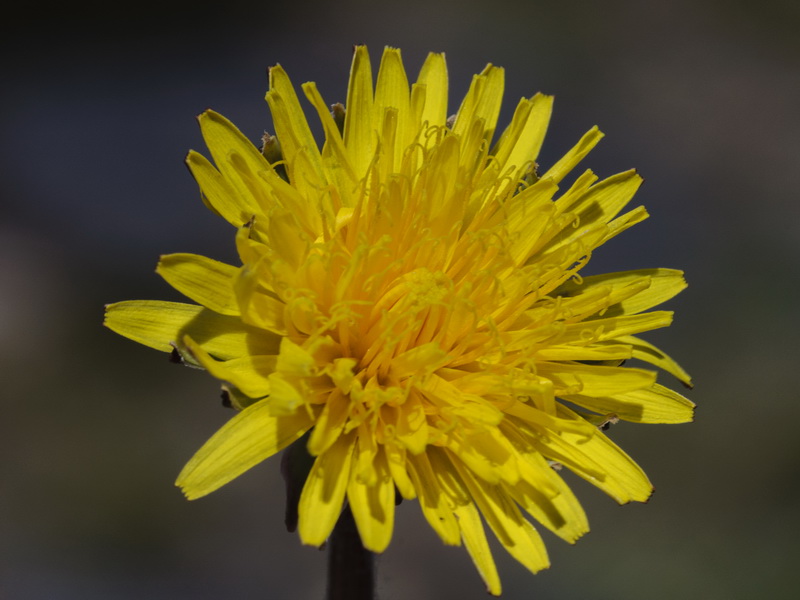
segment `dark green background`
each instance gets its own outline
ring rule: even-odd
[[[5,14],[0,122],[0,397],[0,599],[321,599],[325,557],[283,530],[283,499],[277,459],[267,462],[208,498],[189,504],[171,484],[185,461],[230,415],[219,404],[217,384],[205,374],[169,364],[165,356],[117,337],[100,326],[103,303],[134,298],[179,299],[153,272],[159,254],[186,250],[233,261],[233,231],[205,210],[182,160],[189,147],[205,151],[193,117],[209,106],[227,115],[254,141],[271,125],[265,101],[266,67],[279,61],[297,84],[314,79],[328,102],[344,100],[352,44],[368,43],[376,65],[383,44],[399,46],[413,75],[429,50],[447,52],[452,92],[451,111],[488,60],[508,69],[504,125],[519,97],[539,91],[556,94],[555,114],[540,162],[549,165],[595,123],[608,135],[584,164],[604,176],[636,166],[647,180],[636,198],[653,216],[600,250],[589,267],[592,272],[661,266],[686,269],[690,288],[668,306],[678,311],[674,327],[648,337],[673,354],[696,378],[697,421],[685,426],[616,426],[611,434],[644,466],[658,489],[648,505],[620,507],[583,482],[574,483],[594,530],[573,548],[545,533],[554,567],[533,577],[497,548],[505,598],[625,600],[795,598],[800,463],[797,314],[800,214],[798,152],[800,93],[800,10],[795,2],[643,2],[579,2],[451,1],[278,3],[231,0],[213,6],[186,2],[94,3],[55,7],[39,4]],[[443,547],[410,501],[402,503],[394,540],[380,562],[380,599],[463,600],[487,597],[465,551]]]

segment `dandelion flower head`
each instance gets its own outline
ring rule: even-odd
[[[514,558],[534,573],[550,565],[543,543],[531,520],[572,544],[588,530],[586,515],[554,464],[562,465],[622,503],[647,500],[653,488],[641,468],[596,426],[610,418],[643,423],[678,423],[692,420],[693,403],[657,382],[654,369],[622,366],[628,358],[659,368],[688,385],[689,377],[672,359],[637,334],[670,325],[672,312],[651,309],[685,289],[681,271],[652,269],[587,276],[580,275],[596,248],[648,217],[643,206],[625,210],[642,181],[634,170],[601,179],[585,170],[567,187],[561,182],[603,137],[595,126],[555,164],[540,169],[536,162],[552,110],[553,97],[541,94],[521,99],[506,130],[494,136],[504,88],[504,69],[489,65],[475,77],[454,118],[448,119],[448,78],[443,54],[430,54],[410,87],[398,49],[385,49],[375,83],[366,47],[355,48],[345,107],[328,108],[313,82],[301,88],[323,127],[325,144],[319,149],[288,74],[279,66],[271,68],[267,97],[276,131],[259,150],[223,116],[208,110],[198,120],[214,164],[194,151],[186,159],[209,208],[235,226],[240,267],[193,254],[163,255],[157,272],[194,303],[127,301],[108,306],[105,325],[122,335],[162,351],[175,351],[222,381],[238,413],[201,448],[176,481],[190,499],[203,497],[305,435],[314,462],[300,496],[298,533],[305,544],[323,545],[347,501],[366,549],[382,553],[392,539],[396,495],[417,500],[424,517],[445,544],[465,546],[491,594],[502,590],[485,532],[485,524]]]

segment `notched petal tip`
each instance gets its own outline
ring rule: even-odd
[[[280,77],[287,77],[286,72],[280,64],[278,62],[273,66],[269,67],[268,71],[269,89],[267,93],[267,97],[276,93],[275,88],[277,84],[276,79]]]
[[[653,496],[655,491],[655,487],[650,483],[650,488],[646,496],[636,497],[631,497],[623,501],[616,500],[619,506],[625,506],[629,504],[635,503],[642,504],[648,504]]]
[[[643,504],[645,504],[649,503],[653,496],[655,492],[655,486],[651,486],[651,489],[649,495],[643,500],[636,500],[639,502]]]
[[[689,417],[683,422],[687,423],[691,423],[695,422],[696,417],[697,405],[693,402],[689,401],[691,400],[686,399],[687,401],[691,403],[690,412],[690,413]]]
[[[198,121],[206,117],[209,113],[216,114],[214,110],[209,107],[208,107],[196,115],[195,118]]]
[[[186,479],[191,474],[187,472],[185,466],[184,468],[175,480],[174,485],[179,488],[185,498],[190,501],[198,499],[206,495],[211,492],[202,493],[192,492],[188,485]]]

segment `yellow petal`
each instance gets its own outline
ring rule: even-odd
[[[599,129],[595,126],[582,137],[580,141],[548,170],[542,177],[542,179],[550,179],[558,183],[591,151],[604,135]]]
[[[636,314],[665,302],[675,296],[687,287],[682,271],[676,270],[659,268],[661,269],[647,269],[603,274],[584,278],[579,282],[570,280],[559,288],[557,295],[574,295],[579,292],[583,293],[599,286],[623,287],[641,278],[649,278],[650,285],[633,296],[611,306],[603,313],[602,317],[610,317],[625,314]]]
[[[683,423],[692,421],[695,404],[676,392],[657,384],[653,384],[650,388],[643,389],[616,395],[612,397],[591,397],[579,395],[564,397],[569,401],[602,415],[612,414],[624,420],[642,423]]]
[[[183,343],[195,359],[214,377],[231,384],[244,394],[250,398],[262,398],[270,393],[270,385],[268,376],[275,370],[278,356],[245,356],[225,361],[214,360],[203,348],[188,336],[184,336]]]
[[[338,193],[347,194],[354,187],[358,180],[341,135],[331,113],[318,90],[315,83],[309,82],[302,85],[306,96],[316,109],[322,124],[325,135],[326,145],[324,151],[330,154],[330,160],[325,163],[323,154],[323,163],[331,181],[337,181]],[[326,211],[334,208],[325,206]]]
[[[341,435],[349,415],[350,400],[338,390],[334,390],[328,397],[318,418],[308,442],[308,449],[310,454],[317,456],[328,450]]]
[[[316,364],[312,355],[306,349],[291,341],[288,337],[284,337],[281,341],[277,369],[282,375],[309,376],[315,373]]]
[[[272,294],[266,292],[263,288],[263,278],[256,272],[246,267],[239,272],[234,287],[242,316],[241,319],[246,323],[271,332],[282,337],[288,333],[285,322],[285,313],[286,305]]]
[[[198,117],[203,137],[221,174],[238,195],[234,202],[241,203],[244,213],[252,215],[259,213],[259,201],[263,196],[263,190],[257,174],[262,171],[270,171],[272,168],[257,148],[227,119],[214,111],[207,110]]]
[[[240,315],[239,309],[233,288],[234,278],[240,269],[203,256],[192,254],[171,254],[162,256],[156,270],[170,285],[194,301],[218,313],[226,315]]]
[[[578,237],[584,232],[596,226],[605,224],[612,220],[630,201],[642,183],[642,179],[633,169],[610,177],[592,186],[584,193],[577,196],[566,194],[557,200],[555,205],[558,212],[570,211],[577,219],[577,228],[567,227],[546,246],[551,249],[570,242]]]
[[[298,389],[278,373],[273,373],[268,376],[270,391],[270,408],[273,414],[277,416],[282,416],[295,414],[300,406],[304,404],[307,400]]]
[[[536,398],[532,397],[529,402],[525,401],[516,401],[510,404],[506,402],[503,408],[506,415],[515,417],[525,423],[531,425],[536,429],[545,428],[560,434],[565,431],[569,431],[581,437],[587,438],[593,436],[596,430],[594,426],[582,420],[562,419],[550,413],[543,410],[537,405]],[[513,438],[505,428],[506,420],[501,424],[501,428],[509,439]],[[521,453],[518,443],[513,454]],[[513,480],[508,483],[515,483]]]
[[[503,99],[503,90],[505,83],[505,69],[489,64],[480,74],[474,76],[468,92],[461,104],[453,124],[453,133],[464,136],[475,121],[482,121],[483,137],[487,140],[491,140],[497,123],[497,118],[500,114],[500,105]]]
[[[490,483],[498,483],[503,480],[513,484],[519,480],[520,476],[517,461],[517,456],[507,440],[494,426],[483,430],[467,430],[461,431],[454,429],[446,434],[446,447],[478,477]]]
[[[553,97],[537,93],[531,100],[523,99],[518,106],[511,123],[498,142],[495,155],[500,173],[505,174],[507,169],[514,168],[511,178],[515,180],[524,174],[526,165],[534,165],[544,140],[552,111]]]
[[[428,457],[424,454],[408,457],[408,473],[416,489],[421,509],[427,521],[446,545],[460,545],[460,530],[447,498],[438,482]]]
[[[594,342],[610,340],[615,340],[616,338],[668,326],[672,323],[673,311],[654,311],[654,312],[625,316],[593,319],[566,325],[558,339],[558,344],[574,343],[587,345]]]
[[[445,496],[449,500],[449,504],[451,508],[471,503],[472,499],[467,488],[461,479],[458,473],[451,463],[449,456],[442,448],[434,446],[430,446],[425,453],[429,460],[435,477]]]
[[[350,468],[355,440],[355,433],[340,437],[330,449],[315,460],[302,491],[299,503],[298,531],[303,543],[315,546],[321,546],[331,533],[340,515],[350,475]]]
[[[298,221],[295,213],[285,210],[273,210],[270,215],[270,219],[267,228],[270,245],[278,258],[286,262],[290,269],[296,270],[307,256],[308,248],[313,240],[303,235],[298,225]]]
[[[580,346],[564,345],[554,345],[540,350],[536,352],[536,357],[545,361],[605,361],[624,360],[632,358],[633,354],[630,346],[623,344],[615,344],[611,345]]]
[[[506,226],[509,234],[508,251],[515,265],[519,266],[525,263],[541,245],[542,235],[551,222],[551,217],[554,211],[551,199],[558,187],[549,180],[541,180],[514,197],[508,204]]]
[[[395,443],[386,443],[383,450],[386,454],[388,466],[395,485],[403,498],[409,500],[416,498],[417,494],[406,467],[406,450]]]
[[[238,318],[221,315],[197,305],[160,301],[126,301],[106,306],[105,325],[117,333],[142,344],[164,352],[171,352],[174,344],[179,343],[186,334],[203,346],[208,353],[220,359],[229,359],[254,354],[276,354],[280,339],[267,332],[255,329],[241,323]]]
[[[267,400],[263,400],[244,409],[224,425],[212,438],[207,441],[182,470],[176,482],[189,499],[196,499],[212,492],[262,461],[278,452],[303,435],[313,425],[310,417],[302,411],[290,417],[275,417],[271,415]]]
[[[439,406],[442,414],[463,417],[467,422],[493,425],[497,425],[503,418],[503,413],[482,397],[461,391],[458,387],[435,374],[433,374],[417,384],[417,389],[423,391],[426,397]]]
[[[383,407],[383,413],[385,417],[394,427],[398,442],[413,454],[419,454],[424,451],[429,439],[429,429],[423,407],[418,394],[412,390],[403,406],[398,408],[387,406]]]
[[[425,87],[425,103],[421,118],[423,123],[427,122],[429,127],[433,126],[444,127],[447,118],[448,102],[448,77],[444,53],[430,53],[426,59],[420,71],[417,82]]]
[[[432,342],[413,347],[392,359],[391,368],[391,375],[399,380],[401,380],[414,373],[427,372],[433,372],[445,363],[448,358],[446,354],[437,343]]]
[[[396,108],[397,125],[393,143],[394,168],[398,170],[403,155],[403,151],[408,145],[416,132],[409,121],[409,104],[410,100],[409,91],[409,85],[399,50],[395,48],[385,47],[378,73],[374,101],[374,113],[379,123],[383,123],[387,109]]]
[[[574,322],[597,318],[605,318],[622,314],[615,310],[619,304],[647,290],[652,284],[652,279],[646,276],[629,280],[619,284],[610,283],[606,285],[593,285],[586,287],[579,285],[573,289],[567,288],[569,281],[562,285],[555,294],[563,299],[562,306],[568,322]],[[608,314],[611,309],[614,314]]]
[[[558,436],[542,436],[532,441],[547,457],[562,463],[578,475],[604,491],[621,504],[632,501],[645,502],[650,496],[654,488],[643,471],[629,456],[600,431],[596,431],[591,437],[565,432]],[[579,421],[583,419],[562,405],[558,405],[559,415]]]
[[[251,220],[256,211],[252,203],[248,202],[249,195],[244,196],[239,193],[230,182],[226,180],[206,158],[197,152],[190,151],[186,158],[186,163],[199,186],[204,203],[213,211],[235,226],[240,227]]]
[[[471,558],[487,587],[487,591],[492,595],[499,596],[502,590],[499,575],[486,537],[484,528],[478,511],[473,503],[455,507],[454,512],[458,519],[458,524],[461,531],[462,540]]]
[[[691,388],[692,384],[691,377],[671,358],[665,353],[653,345],[641,339],[634,336],[624,336],[617,338],[618,342],[631,345],[633,358],[645,361],[658,367],[673,375],[685,385]]]
[[[607,226],[607,234],[602,238],[601,244],[605,243],[609,240],[635,225],[649,218],[649,214],[643,206],[640,206],[610,221]]]
[[[458,459],[454,457],[453,462],[463,479],[482,514],[504,548],[524,566],[534,573],[549,567],[550,564],[543,541],[531,524],[522,515],[513,500],[498,486],[489,484],[474,477],[469,469],[461,465]]]
[[[299,189],[309,191],[323,187],[325,180],[319,150],[291,81],[285,71],[279,64],[269,69],[269,89],[266,99],[270,107],[277,136],[280,143],[290,181]],[[300,154],[305,158],[309,167],[301,172],[297,168],[297,161]]]
[[[475,121],[482,121],[482,137],[490,141],[495,129],[500,109],[504,87],[504,69],[490,64],[480,74],[474,76],[470,88],[459,109],[453,127],[453,132],[461,136],[465,136]]]
[[[379,447],[374,433],[374,429],[365,423],[360,423],[358,426],[356,447],[353,466],[353,475],[361,482],[369,486],[376,485],[378,478],[378,474],[375,467],[375,462],[379,451]]]
[[[521,480],[514,487],[503,483],[503,489],[529,514],[540,523],[545,526],[567,542],[574,543],[583,535],[589,531],[588,520],[579,502],[570,489],[554,471],[548,467],[543,457],[539,454],[530,454],[527,460],[536,460],[540,471],[549,473],[549,483],[555,487],[557,491],[555,495],[551,496],[545,493],[530,481]]]
[[[556,389],[556,394],[581,394],[589,396],[600,395],[614,395],[648,387],[655,383],[656,373],[649,371],[624,367],[598,366],[581,364],[541,362],[537,366],[537,374],[553,381]]]
[[[584,229],[574,235],[567,240],[550,244],[539,250],[530,258],[526,264],[531,270],[537,273],[540,284],[538,291],[540,295],[546,295],[561,285],[565,281],[577,274],[588,261],[592,251],[601,241],[608,229],[604,226]]]
[[[373,158],[377,139],[375,132],[373,102],[372,73],[367,48],[363,46],[356,46],[354,53],[348,88],[344,129],[344,141],[352,160],[357,179],[363,178]]]
[[[395,501],[395,489],[383,451],[379,451],[372,462],[376,475],[375,483],[371,485],[363,481],[352,471],[347,490],[347,497],[364,547],[373,552],[383,552],[391,540],[394,523]]]

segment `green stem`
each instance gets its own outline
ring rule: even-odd
[[[327,544],[328,556],[328,583],[327,600],[373,600],[375,583],[374,566],[374,554],[364,548],[349,506],[346,506],[341,515]]]

